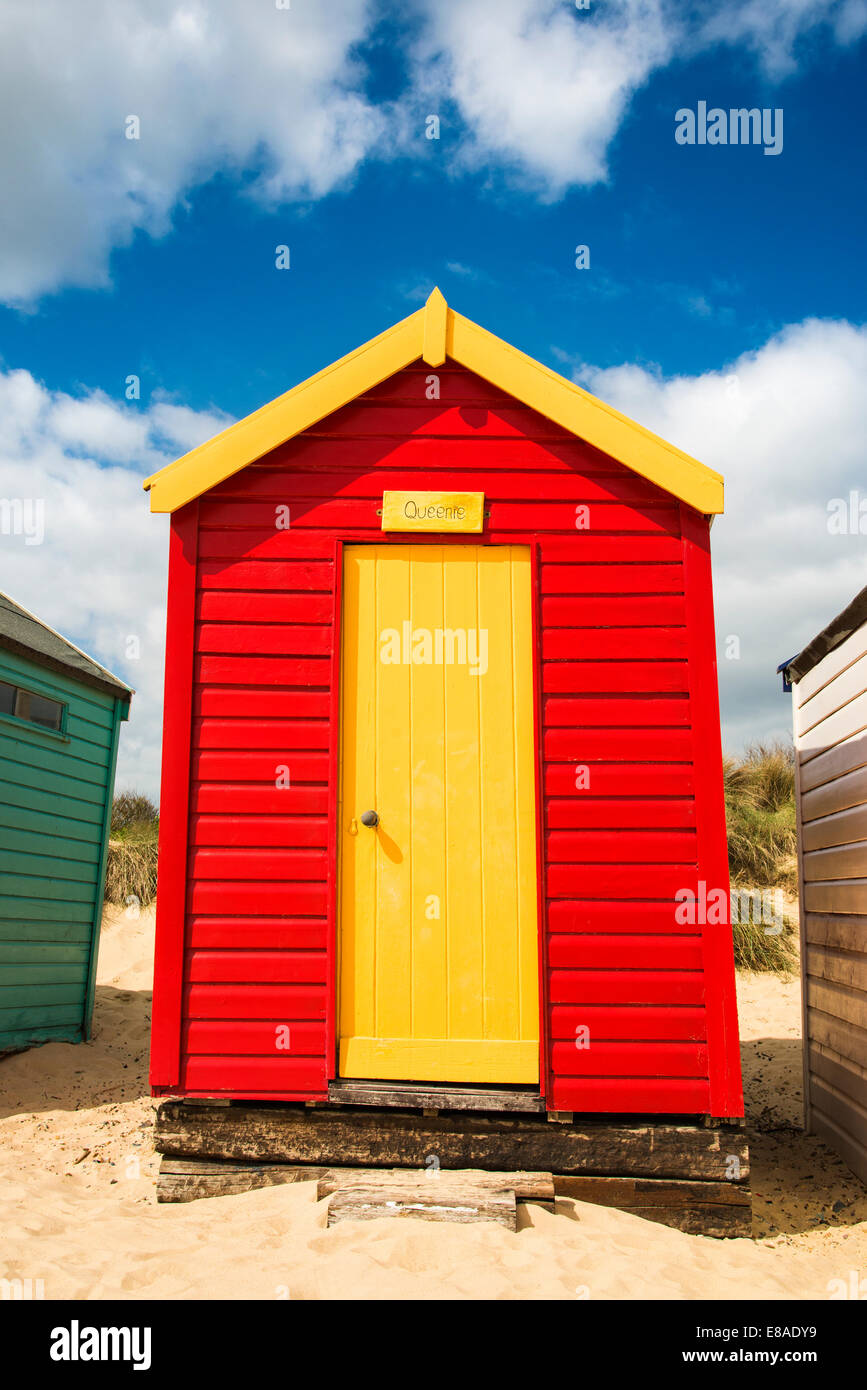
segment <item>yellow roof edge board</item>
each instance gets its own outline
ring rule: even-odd
[[[419,358],[421,354],[425,310],[421,309],[309,378],[144,480],[143,487],[150,494],[151,512],[173,512],[249,464]]]
[[[447,350],[449,356],[541,414],[627,466],[706,515],[723,512],[724,477],[576,385],[458,313],[450,311]]]
[[[152,512],[172,512],[418,359],[433,367],[443,365],[447,356],[708,516],[723,511],[723,477],[566,379],[448,307],[438,288],[433,291],[424,307],[147,479]]]

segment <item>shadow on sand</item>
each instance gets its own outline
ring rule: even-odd
[[[130,1101],[149,1095],[147,1077],[151,998],[151,991],[137,991],[106,985],[96,987],[93,1035],[89,1042],[76,1044],[53,1042],[37,1045],[22,1052],[11,1053],[0,1059],[0,1119],[22,1112],[77,1111]]]

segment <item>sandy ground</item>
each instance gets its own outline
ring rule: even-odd
[[[517,1235],[488,1223],[466,1226],[391,1219],[325,1228],[326,1206],[316,1202],[314,1184],[304,1183],[182,1205],[157,1206],[154,1185],[158,1161],[151,1144],[153,1103],[145,1094],[153,934],[152,914],[135,919],[109,914],[103,928],[93,1042],[86,1045],[51,1044],[0,1060],[0,1277],[41,1280],[45,1298],[161,1298],[311,1299],[332,1298],[781,1299],[828,1298],[829,1282],[867,1271],[867,1192],[825,1145],[801,1133],[800,1005],[798,980],[746,974],[738,982],[747,1104],[753,1164],[754,1239],[720,1240],[686,1235],[625,1213],[561,1199],[554,1213],[525,1205]]]

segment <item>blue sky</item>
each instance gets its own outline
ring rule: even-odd
[[[0,224],[0,495],[45,497],[44,543],[0,535],[7,589],[139,688],[120,779],[156,789],[166,529],[137,490],[140,477],[418,307],[435,282],[460,311],[581,383],[727,474],[729,511],[714,527],[719,636],[738,635],[741,655],[720,665],[727,745],[786,732],[791,714],[771,674],[864,585],[863,535],[828,536],[828,502],[864,485],[865,246],[865,0],[735,0],[729,4],[606,0],[581,13],[565,0],[413,0],[413,4],[255,5],[86,0],[90,44],[77,47],[70,7],[48,0],[0,16],[0,108],[5,105],[0,168],[9,197]],[[680,146],[674,139],[676,110],[707,106],[782,109],[784,138],[779,156],[755,146]],[[124,400],[128,374],[141,377],[141,400]],[[140,116],[140,140],[123,138],[128,114]],[[275,269],[277,245],[290,245],[291,269]],[[575,245],[590,246],[590,268],[575,269]],[[440,139],[424,138],[429,114],[440,116]],[[67,82],[52,81],[61,55]]]
[[[778,84],[768,81],[757,58],[724,48],[661,71],[637,95],[610,149],[608,182],[570,190],[550,204],[509,182],[507,168],[460,172],[454,159],[463,135],[459,114],[443,115],[439,142],[419,138],[397,157],[364,161],[350,185],[322,199],[266,208],[242,195],[247,180],[217,175],[172,213],[172,231],[156,240],[143,232],[110,256],[111,286],[97,290],[65,289],[45,297],[33,313],[2,311],[0,337],[6,362],[23,362],[58,390],[98,389],[120,397],[127,371],[142,375],[144,404],[155,389],[195,408],[245,414],[414,308],[434,282],[452,303],[550,365],[563,368],[554,348],[606,367],[627,361],[659,365],[667,375],[712,369],[762,342],[786,323],[809,316],[865,318],[867,280],[863,270],[867,169],[859,139],[867,118],[863,45],[842,51],[818,35],[796,73]],[[784,108],[784,148],[781,156],[765,156],[760,148],[677,146],[673,113],[702,99],[710,105]],[[274,247],[290,245],[291,270],[276,271]],[[590,270],[575,270],[574,246],[590,246]],[[380,100],[391,83],[373,81],[370,96]]]

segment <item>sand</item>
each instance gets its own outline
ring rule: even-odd
[[[754,1239],[719,1240],[683,1234],[632,1215],[569,1200],[558,1200],[555,1212],[523,1205],[517,1234],[488,1223],[466,1226],[386,1219],[326,1228],[326,1203],[316,1203],[315,1184],[305,1183],[187,1204],[158,1206],[154,1198],[158,1158],[152,1151],[153,1109],[146,1087],[148,1022],[153,950],[153,914],[147,911],[137,919],[108,912],[102,932],[93,1040],[85,1045],[50,1044],[0,1060],[0,1278],[30,1280],[46,1299],[305,1299],[388,1298],[411,1299],[820,1299],[867,1266],[867,1192],[824,1144],[801,1133],[800,997],[798,979],[744,974],[738,982],[755,1210]]]

